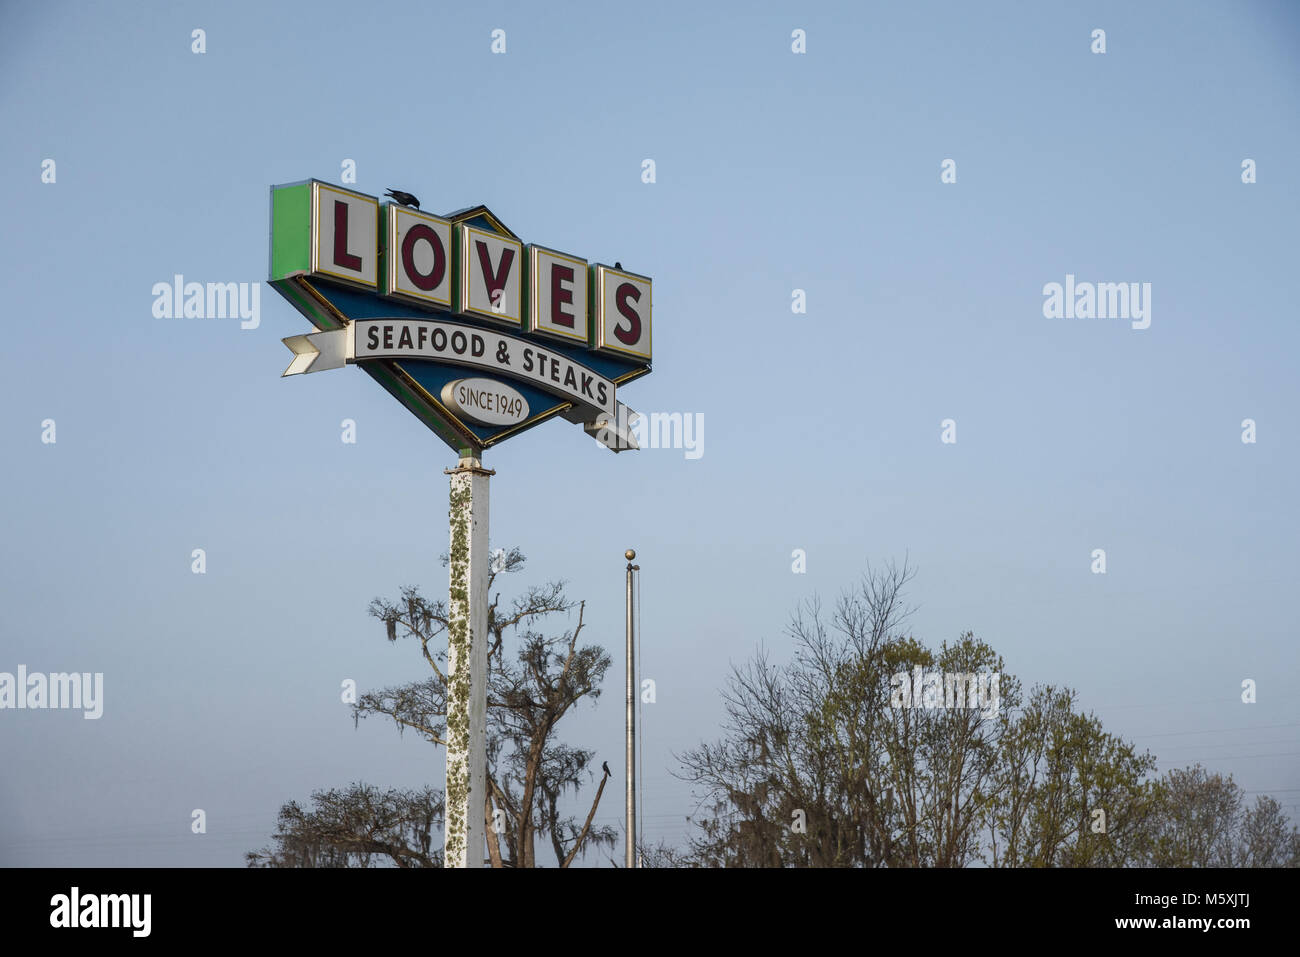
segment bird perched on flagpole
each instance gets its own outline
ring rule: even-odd
[[[400,204],[418,209],[421,207],[418,198],[412,194],[403,191],[390,188],[386,191],[385,195],[393,199]]]
[[[612,773],[609,768],[607,762],[602,761],[602,768],[605,776],[612,776]]]

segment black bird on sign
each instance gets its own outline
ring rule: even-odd
[[[602,768],[605,776],[612,776],[612,773],[609,768],[607,762],[602,761]]]
[[[418,198],[410,193],[390,188],[384,195],[392,198],[400,204],[418,209],[421,207]]]
[[[615,268],[621,270],[622,270],[621,262],[616,261],[614,269]]]

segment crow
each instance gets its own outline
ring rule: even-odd
[[[412,194],[402,191],[390,188],[386,191],[385,195],[392,198],[402,205],[408,206],[419,209],[420,205],[418,198]]]
[[[605,776],[612,776],[612,773],[609,768],[607,762],[602,761],[602,768]]]
[[[622,268],[621,262],[616,261],[614,268],[620,270],[622,270],[623,266]]]

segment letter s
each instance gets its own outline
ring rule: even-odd
[[[614,328],[614,336],[626,345],[633,346],[637,344],[641,336],[641,321],[638,314],[628,303],[629,298],[634,302],[638,302],[641,296],[640,292],[633,284],[624,282],[616,289],[615,300],[618,311],[630,323],[626,331],[621,325]]]

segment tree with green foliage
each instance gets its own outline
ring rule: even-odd
[[[828,617],[815,599],[798,608],[787,630],[793,649],[789,663],[776,665],[765,648],[731,671],[723,692],[725,715],[722,736],[679,755],[682,777],[693,784],[701,805],[687,849],[647,848],[647,859],[662,866],[743,867],[961,867],[979,863],[996,867],[1295,866],[1300,862],[1300,833],[1286,821],[1277,802],[1262,796],[1248,812],[1236,784],[1197,767],[1155,777],[1156,758],[1106,730],[1096,714],[1080,712],[1073,689],[1036,685],[1022,702],[1021,685],[990,646],[969,632],[933,651],[907,632],[903,589],[914,573],[892,565],[866,574]],[[970,707],[970,675],[996,675],[996,705],[986,700],[982,684],[978,706]],[[936,684],[916,701],[917,678],[942,675],[943,695]]]
[[[702,866],[920,867],[966,865],[979,853],[978,831],[985,817],[1003,723],[989,708],[928,709],[892,701],[902,683],[896,677],[936,668],[953,673],[1002,672],[1002,662],[989,646],[968,634],[934,654],[905,632],[904,587],[914,574],[907,566],[891,566],[865,575],[856,591],[843,595],[829,619],[815,599],[797,612],[787,631],[795,649],[790,664],[776,666],[762,648],[749,663],[734,667],[723,694],[727,717],[722,738],[681,754],[682,777],[694,783],[706,809],[690,847],[690,859]],[[999,703],[1016,701],[1018,686],[1001,682]]]
[[[1076,711],[1076,694],[1071,690],[1039,685],[1033,689],[1022,711],[1008,715],[991,789],[994,798],[987,821],[989,839],[984,859],[994,867],[1043,867],[1136,866],[1144,860],[1148,843],[1146,828],[1159,803],[1159,786],[1147,779],[1156,762],[1149,753],[1138,754],[1132,745],[1104,731],[1099,718]]]

